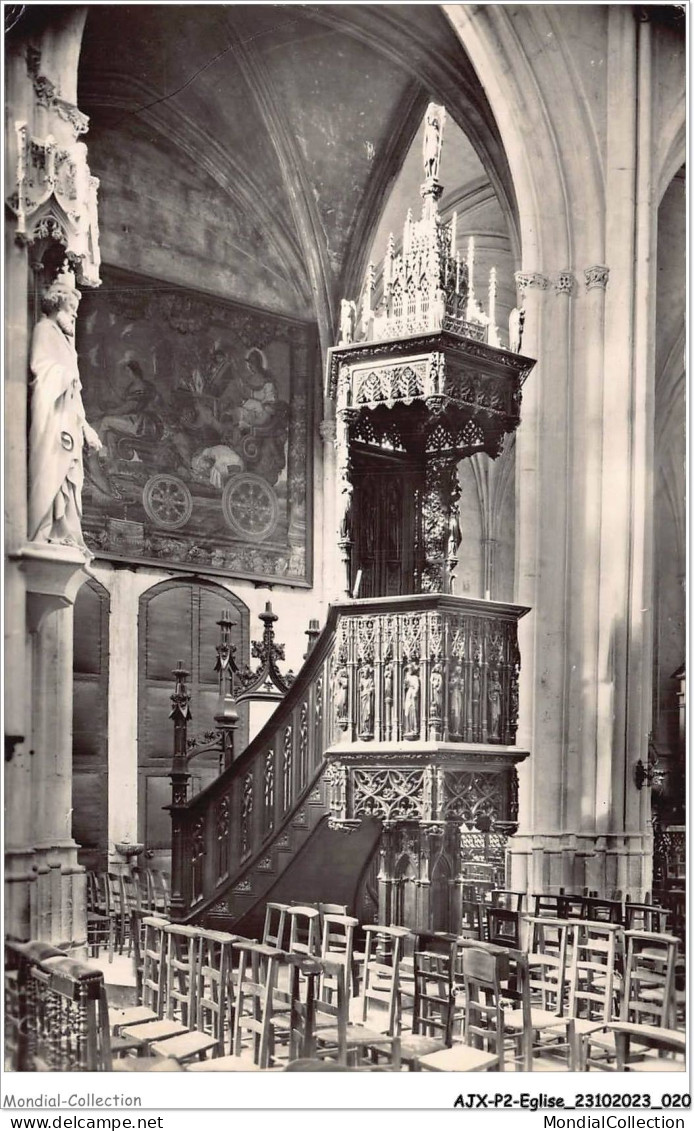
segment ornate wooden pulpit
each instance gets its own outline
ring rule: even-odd
[[[475,295],[473,241],[464,262],[456,250],[456,218],[442,224],[437,205],[443,189],[438,179],[444,109],[433,104],[427,110],[421,219],[408,212],[399,249],[391,236],[379,278],[369,264],[361,310],[351,301],[342,302],[341,340],[327,358],[327,389],[336,406],[339,535],[347,603],[341,608],[330,677],[339,739],[329,750],[332,823],[347,830],[365,816],[378,817],[384,825],[378,878],[379,920],[425,929],[454,929],[459,925],[464,883],[475,865],[495,865],[487,874],[502,883],[504,846],[517,821],[516,763],[529,755],[516,747],[519,657],[516,625],[528,608],[455,596],[454,583],[461,532],[458,519],[459,461],[481,451],[496,459],[506,436],[520,424],[521,388],[535,361],[503,346],[495,322],[495,276],[490,281],[488,312],[483,311]],[[515,326],[522,325],[522,312],[515,312]]]

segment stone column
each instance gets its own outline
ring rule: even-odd
[[[115,850],[115,843],[122,842],[138,843],[138,603],[143,582],[131,569],[113,570],[108,580],[110,593],[109,640],[110,653],[108,703],[108,835],[110,862],[122,864],[123,859]]]

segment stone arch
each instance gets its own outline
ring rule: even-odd
[[[546,52],[548,13],[533,7],[511,11],[505,6],[443,6],[476,71],[495,115],[512,175],[518,208],[523,272],[539,272],[571,266],[575,255],[574,203],[580,200],[586,227],[582,244],[585,255],[600,263],[603,257],[602,221],[604,198],[594,131],[585,111],[585,99],[573,70],[567,70],[565,63],[568,54],[564,33],[553,22],[549,29],[559,50],[547,61],[550,52]],[[562,122],[571,117],[571,136],[560,137],[544,87],[549,80],[561,93]]]

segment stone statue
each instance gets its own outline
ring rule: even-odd
[[[340,345],[353,343],[356,326],[357,315],[356,302],[343,299],[341,303],[340,330]]]
[[[81,396],[81,386],[74,340],[76,317],[80,296],[69,276],[62,276],[45,291],[42,301],[43,316],[35,326],[31,343],[30,366],[33,376],[31,384],[31,420],[29,442],[29,536],[31,540],[72,545],[87,551],[81,528],[84,445],[96,453],[102,446],[99,436],[87,422]]]
[[[384,666],[384,692],[385,714],[385,738],[391,738],[393,703],[393,663],[389,659]]]
[[[407,663],[404,672],[404,698],[403,703],[405,730],[405,738],[417,738],[419,733],[420,687],[419,666],[415,663]]]
[[[337,671],[335,677],[335,706],[337,722],[343,729],[347,726],[348,720],[348,700],[349,678],[347,668],[342,665]]]
[[[463,678],[462,665],[458,662],[449,676],[449,684],[450,722],[450,731],[452,735],[460,735],[462,732],[463,718]]]
[[[427,179],[438,179],[441,152],[443,119],[445,112],[441,106],[431,103],[427,110],[423,146],[424,174]]]
[[[491,737],[500,738],[501,708],[502,689],[498,671],[492,670],[489,674],[487,694],[489,703],[489,733]]]
[[[374,681],[373,667],[367,665],[360,670],[359,679],[360,719],[359,731],[360,737],[373,737]]]
[[[509,315],[509,351],[519,353],[521,349],[525,312],[522,308],[514,308]]]
[[[431,697],[430,708],[430,715],[439,720],[442,716],[442,704],[443,678],[441,665],[437,662],[433,666],[430,678],[430,693]]]

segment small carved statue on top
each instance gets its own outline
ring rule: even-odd
[[[340,332],[340,345],[351,344],[354,340],[357,315],[356,302],[343,299],[341,303]]]
[[[442,141],[442,134],[445,112],[445,108],[434,103],[429,103],[426,114],[423,148],[424,170],[425,178],[434,180],[438,178],[440,162]]]
[[[84,444],[96,453],[102,446],[99,436],[87,422],[81,396],[81,386],[74,340],[76,316],[81,296],[69,274],[63,274],[48,288],[42,297],[43,316],[34,328],[31,346],[30,367],[34,378],[31,384],[31,421],[29,441],[29,539],[44,541],[76,546],[88,553],[81,529]]]

